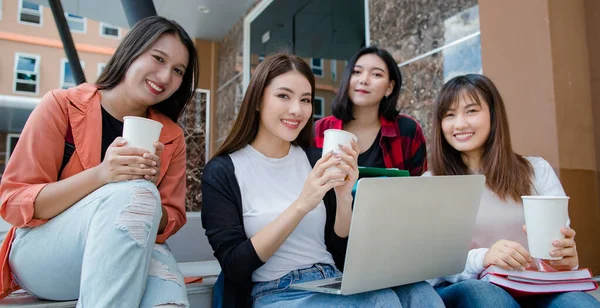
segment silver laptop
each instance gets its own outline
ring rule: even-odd
[[[462,176],[375,178],[364,178],[359,180],[356,193],[343,274],[343,277],[327,279],[292,285],[292,288],[327,293],[348,295],[423,281],[428,279],[460,273],[464,270],[485,179],[482,175]]]

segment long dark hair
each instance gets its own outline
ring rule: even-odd
[[[486,185],[503,200],[510,199],[519,202],[521,196],[532,194],[532,185],[533,169],[530,163],[523,157],[513,152],[510,136],[508,122],[504,104],[499,92],[490,79],[485,76],[477,74],[470,74],[456,77],[447,82],[442,88],[437,98],[434,112],[435,120],[433,124],[430,164],[431,170],[434,175],[463,175],[472,173],[463,161],[461,153],[450,145],[444,137],[441,124],[444,116],[449,109],[457,104],[462,97],[468,97],[478,104],[486,103],[489,108],[490,112],[490,133],[484,147],[483,156],[481,160],[482,174],[486,176]]]
[[[314,76],[308,64],[301,58],[297,56],[284,53],[278,53],[266,57],[256,68],[252,75],[240,109],[231,131],[224,142],[215,155],[216,156],[224,155],[232,153],[251,143],[255,139],[258,132],[260,117],[258,110],[266,88],[275,77],[291,71],[296,71],[302,74],[309,82],[311,86],[311,101],[314,102],[315,84]],[[311,117],[292,144],[306,148],[310,146],[312,137],[312,128],[313,122],[311,113]]]
[[[395,121],[399,113],[396,107],[402,83],[402,77],[396,62],[389,52],[376,46],[362,47],[349,61],[345,68],[343,73],[339,90],[333,100],[332,105],[332,115],[346,123],[355,119],[353,115],[353,103],[350,99],[348,94],[350,81],[356,63],[361,56],[368,54],[375,54],[381,58],[385,63],[389,72],[389,77],[390,81],[394,81],[394,86],[390,95],[382,99],[379,106],[379,115],[383,115],[388,121]]]
[[[123,79],[132,62],[153,45],[159,38],[162,34],[169,34],[177,36],[186,48],[189,55],[189,60],[179,89],[167,99],[153,106],[156,109],[176,123],[179,116],[194,94],[197,85],[199,72],[197,54],[196,49],[192,40],[182,27],[177,22],[158,16],[152,16],[143,19],[136,23],[123,39],[110,59],[96,82],[99,89],[111,89],[117,86]]]

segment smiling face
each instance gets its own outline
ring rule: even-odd
[[[444,137],[449,144],[455,149],[463,154],[473,157],[477,155],[481,156],[491,131],[491,120],[489,106],[479,97],[480,104],[469,96],[463,93],[457,102],[450,106],[450,107],[443,116],[441,126]]]
[[[189,60],[189,55],[187,49],[178,37],[172,34],[162,34],[150,47],[131,63],[125,75],[123,83],[127,90],[127,94],[136,102],[147,107],[152,106],[168,98],[179,89]]]
[[[312,92],[310,83],[302,74],[297,71],[293,70],[272,79],[265,89],[262,98],[259,109],[260,119],[258,134],[260,136],[270,138],[276,138],[280,141],[293,142],[312,116]]]
[[[384,96],[389,96],[394,88],[394,81],[390,80],[388,68],[385,63],[378,55],[372,53],[363,55],[357,60],[351,76],[348,91],[348,95],[350,99],[356,106],[363,107],[378,106]]]

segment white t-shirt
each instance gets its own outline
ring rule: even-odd
[[[266,157],[248,144],[242,149],[230,154],[235,169],[235,173],[241,192],[243,212],[243,222],[246,234],[250,238],[276,218],[298,198],[304,186],[306,180],[312,168],[306,154],[300,147],[292,146],[287,156],[279,159]],[[261,282],[275,280],[294,270],[308,268],[317,263],[334,264],[333,258],[326,248],[324,237],[324,232],[326,220],[326,211],[323,201],[316,208],[307,214],[279,249],[270,257],[264,265],[253,272],[252,282]]]
[[[456,282],[467,279],[476,279],[478,275],[483,269],[483,260],[490,247],[499,240],[508,240],[518,242],[526,249],[528,248],[527,238],[522,228],[525,223],[523,205],[511,199],[503,201],[492,191],[486,186],[482,193],[481,201],[473,233],[471,245],[464,273],[430,281],[434,285],[442,281]],[[524,157],[531,163],[533,170],[533,188],[532,195],[562,196],[566,195],[559,180],[550,164],[541,157]],[[422,176],[432,176],[431,172],[427,172]]]

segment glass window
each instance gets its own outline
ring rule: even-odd
[[[65,89],[76,86],[77,84],[75,79],[74,78],[73,72],[68,60],[66,59],[62,59],[61,62],[61,83],[60,87],[64,89]],[[82,60],[81,63],[82,69],[84,66],[84,64]]]
[[[100,76],[100,75],[103,71],[106,65],[106,63],[98,63],[98,74],[96,75]]]
[[[332,59],[330,60],[331,68],[331,75],[332,81],[336,81],[337,77],[337,61],[336,59]]]
[[[324,105],[325,101],[323,97],[319,97],[315,96],[313,105],[314,107],[313,118],[318,119],[322,118],[324,115],[324,109],[325,109]]]
[[[39,80],[38,76],[39,72],[39,55],[31,55],[21,54],[17,53],[15,59],[15,66],[14,71],[15,75],[14,82],[14,92],[33,94],[37,94],[39,86]]]
[[[20,0],[19,13],[19,21],[23,23],[41,25],[42,23],[42,10],[40,5],[24,0]]]
[[[106,23],[101,23],[100,26],[100,35],[104,37],[116,38],[120,38],[121,34],[120,28]]]
[[[323,75],[323,59],[319,58],[312,58],[310,63],[312,71],[315,76],[322,77]]]
[[[69,13],[65,13],[65,16],[71,32],[84,33],[86,33],[86,26],[87,22],[86,18],[75,15]]]

